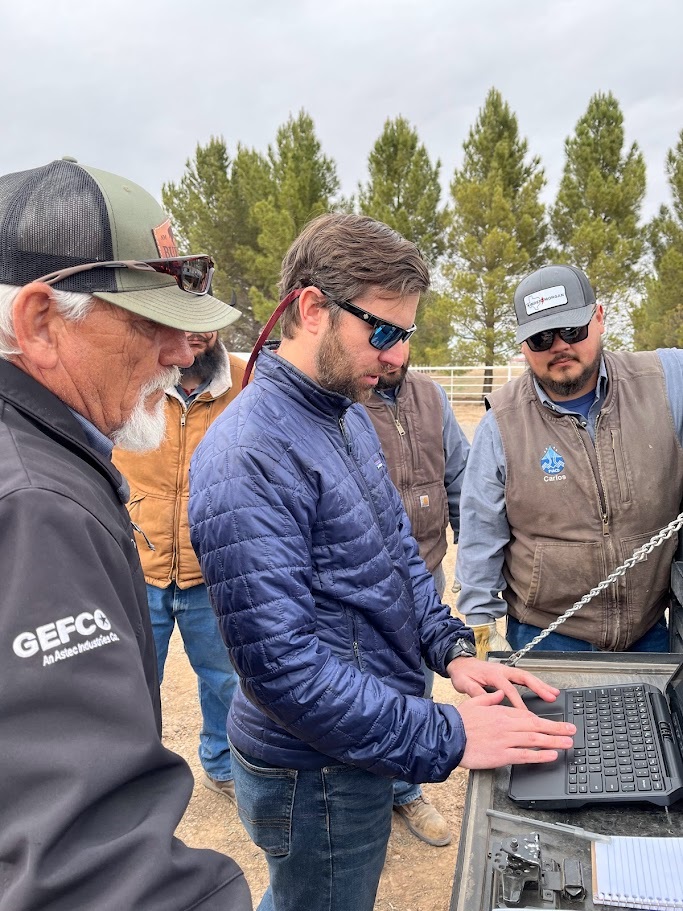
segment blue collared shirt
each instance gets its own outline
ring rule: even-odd
[[[104,458],[111,461],[114,443],[107,437],[91,422],[78,412],[70,408],[69,409],[82,428],[86,436],[89,446],[96,452]],[[117,492],[122,503],[127,503],[130,496],[130,489],[127,480],[121,475],[121,483]]]
[[[510,529],[507,519],[505,503],[506,464],[502,441],[493,410],[489,410],[482,419],[475,434],[466,469],[460,504],[462,527],[458,548],[456,575],[462,586],[457,608],[466,616],[469,625],[483,624],[506,614],[506,604],[498,595],[507,587],[503,575],[504,549],[510,538]],[[657,349],[663,368],[668,401],[678,438],[683,447],[683,349]],[[589,410],[588,419],[551,401],[534,378],[534,386],[541,402],[556,412],[576,415],[594,442],[596,420],[607,394],[608,380],[604,358],[601,363],[594,401]]]
[[[88,444],[100,455],[109,460],[111,460],[114,445],[112,441],[101,432],[98,428],[82,415],[71,408],[69,409],[82,428],[87,438]]]

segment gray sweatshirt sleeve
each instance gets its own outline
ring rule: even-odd
[[[469,626],[487,623],[506,614],[506,604],[497,594],[506,588],[502,572],[504,560],[504,548],[510,537],[505,505],[506,466],[502,442],[493,411],[487,411],[477,429],[469,455],[461,495],[461,528],[458,546],[456,575],[462,586],[457,608],[465,615]]]
[[[454,534],[454,541],[458,543],[460,524],[460,499],[466,464],[470,448],[469,443],[454,415],[445,390],[439,385],[443,407],[443,442],[445,461],[445,471],[444,482],[448,500],[449,518],[450,524]]]

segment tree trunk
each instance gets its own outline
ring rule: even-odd
[[[485,396],[491,393],[492,389],[493,375],[493,369],[492,364],[486,364],[484,368],[484,374],[482,394],[482,402]]]

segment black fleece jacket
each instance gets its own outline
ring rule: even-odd
[[[117,493],[122,479],[112,464],[89,447],[81,426],[58,398],[14,365],[0,361],[0,911],[191,911],[251,911],[249,891],[240,868],[227,856],[186,847],[172,835],[189,801],[193,778],[184,760],[162,747],[160,707],[153,639],[147,609],[146,590],[127,512]]]

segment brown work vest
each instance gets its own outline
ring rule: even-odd
[[[418,544],[420,554],[431,573],[440,564],[447,550],[446,529],[449,519],[448,505],[445,487],[445,458],[443,444],[443,402],[435,382],[425,375],[409,370],[400,386],[394,408],[378,395],[374,395],[365,405],[380,440],[392,481],[398,490],[411,523],[412,533]]]
[[[662,365],[655,352],[605,353],[609,390],[595,424],[595,446],[587,431],[575,417],[554,412],[539,401],[530,371],[489,396],[506,454],[505,504],[510,531],[503,572],[508,586],[503,595],[513,618],[544,628],[628,558],[641,545],[678,514],[683,488],[683,455],[668,404]],[[589,641],[604,650],[626,650],[655,624],[667,606],[671,562],[676,546],[675,535],[564,623],[557,632]]]

